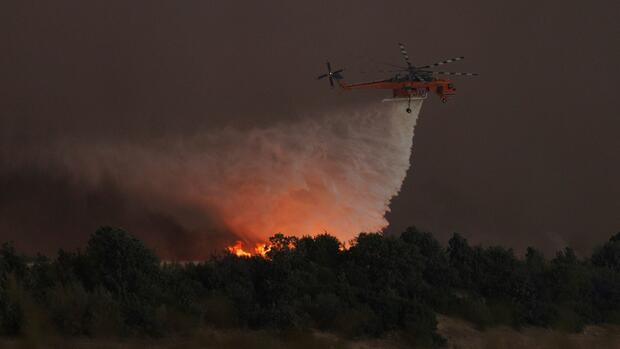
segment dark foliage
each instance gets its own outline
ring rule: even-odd
[[[579,259],[569,247],[561,251],[550,261],[534,248],[528,248],[524,258],[517,258],[512,250],[496,246],[489,247],[471,246],[462,236],[455,234],[445,249],[428,233],[409,228],[397,238],[375,233],[360,233],[347,250],[336,238],[327,234],[297,238],[277,234],[270,238],[271,248],[265,257],[239,257],[226,253],[201,263],[163,264],[143,243],[121,230],[105,227],[94,233],[84,251],[70,252],[60,251],[54,259],[38,256],[29,262],[6,243],[0,249],[0,335],[25,335],[34,328],[45,328],[45,323],[57,333],[74,336],[144,335],[155,336],[186,332],[204,325],[220,328],[268,329],[287,332],[312,328],[352,337],[379,337],[391,334],[423,346],[439,346],[444,340],[436,334],[436,313],[462,317],[482,327],[503,324],[519,327],[529,325],[558,328],[569,331],[580,331],[584,325],[598,323],[620,323],[620,234],[615,235],[589,258]]]

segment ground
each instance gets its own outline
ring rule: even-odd
[[[480,331],[476,330],[472,325],[462,320],[439,316],[439,333],[448,340],[448,348],[453,349],[502,348],[555,349],[589,348],[614,349],[620,348],[620,326],[588,326],[581,334],[568,334],[562,332],[533,327],[525,328],[519,331],[506,327],[498,327]]]
[[[279,339],[265,332],[221,331],[207,329],[188,336],[153,340],[149,339],[116,340],[110,339],[67,339],[47,337],[43,340],[0,340],[0,348],[15,349],[47,348],[78,349],[130,349],[141,348],[164,349],[190,349],[194,348],[217,349],[235,349],[239,348],[266,349],[283,349],[288,348],[311,349],[315,348],[326,349],[400,349],[409,347],[390,340],[358,341],[345,341],[334,336],[321,333],[303,334],[292,334],[283,339]],[[519,331],[506,327],[498,327],[481,331],[465,321],[438,315],[438,332],[447,339],[447,349],[490,349],[494,348],[563,349],[583,348],[610,349],[620,348],[620,326],[589,326],[581,334],[571,334],[539,328],[525,328]]]

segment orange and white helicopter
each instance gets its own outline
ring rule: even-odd
[[[436,93],[441,99],[443,103],[447,102],[448,97],[455,94],[456,89],[450,80],[436,78],[435,75],[456,76],[477,76],[477,73],[469,73],[437,71],[427,70],[446,64],[458,61],[464,59],[462,56],[449,59],[432,64],[421,66],[415,66],[410,62],[408,54],[403,44],[399,42],[400,51],[404,58],[407,67],[388,64],[396,69],[385,71],[396,73],[393,77],[387,79],[365,82],[351,84],[347,84],[342,81],[343,77],[342,73],[344,69],[331,70],[331,66],[329,62],[326,63],[328,73],[318,76],[318,79],[328,78],[331,86],[334,87],[334,79],[343,90],[368,89],[389,89],[393,91],[393,98],[384,101],[408,101],[407,113],[411,113],[411,99],[423,99],[427,97],[429,91]]]

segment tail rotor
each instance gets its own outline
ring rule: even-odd
[[[339,80],[343,79],[343,77],[341,73],[345,70],[343,69],[339,69],[335,71],[332,71],[330,62],[326,62],[327,72],[326,74],[323,74],[317,77],[318,81],[319,80],[327,77],[332,88],[334,87],[334,79]]]

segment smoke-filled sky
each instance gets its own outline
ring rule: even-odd
[[[508,244],[520,250],[531,244],[549,251],[568,244],[584,252],[620,229],[620,116],[617,111],[620,6],[616,1],[582,2],[495,1],[445,2],[380,1],[218,1],[70,1],[36,2],[12,0],[0,2],[0,240],[14,240],[20,249],[50,253],[61,247],[79,247],[99,225],[118,225],[134,232],[168,258],[192,258],[237,238],[251,240],[251,227],[268,226],[265,220],[278,204],[295,212],[293,221],[277,217],[278,227],[319,221],[305,214],[314,205],[312,213],[331,212],[324,229],[337,230],[348,224],[375,229],[384,219],[376,216],[407,174],[401,189],[390,205],[388,232],[397,232],[413,224],[446,240],[456,230],[475,242]],[[417,121],[409,170],[407,138],[413,124],[379,101],[390,93],[379,91],[343,93],[314,78],[323,71],[326,58],[344,69],[349,82],[383,76],[360,72],[385,68],[376,61],[401,62],[396,42],[404,42],[415,65],[461,55],[467,58],[445,70],[481,72],[481,77],[456,81],[458,95],[445,106],[434,97],[426,101]],[[282,187],[300,189],[293,208],[285,201],[256,205],[251,198],[291,197]]]

